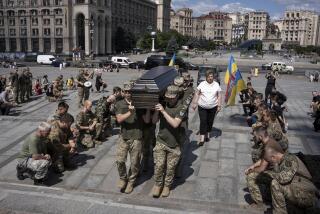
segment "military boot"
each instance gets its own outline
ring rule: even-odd
[[[153,197],[158,198],[160,196],[161,188],[160,186],[154,185],[153,188],[152,193]]]
[[[163,188],[163,190],[161,196],[164,197],[168,197],[170,194],[170,188],[166,186]]]
[[[120,187],[120,191],[123,192],[127,185],[127,182],[124,180],[120,179],[118,182],[117,186],[118,186],[119,189]]]
[[[129,182],[126,187],[125,192],[126,194],[130,194],[133,190],[134,186],[132,182]]]
[[[26,177],[24,175],[25,170],[26,172],[25,168],[18,165],[17,164],[16,171],[17,169],[17,174],[16,174],[18,179],[20,180],[24,180]]]

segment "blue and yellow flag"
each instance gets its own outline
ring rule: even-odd
[[[176,58],[175,52],[174,55],[173,55],[171,60],[170,61],[169,65],[167,66],[174,66]]]
[[[228,106],[230,105],[234,105],[235,103],[235,98],[237,94],[238,93],[242,90],[246,88],[244,80],[243,81],[241,73],[237,66],[233,57],[234,56],[231,56],[229,62],[229,63],[225,76],[225,83],[227,86],[225,97],[225,102]]]

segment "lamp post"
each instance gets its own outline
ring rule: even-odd
[[[155,52],[155,44],[156,32],[152,31],[154,32],[151,32],[152,44],[151,52]]]
[[[89,22],[90,32],[89,30],[90,36],[90,56],[92,60],[93,58],[93,47],[94,31],[94,20],[92,19],[91,18]]]

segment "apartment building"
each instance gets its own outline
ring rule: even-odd
[[[255,11],[253,12],[249,12],[248,17],[248,36],[247,34],[248,40],[251,40],[256,39],[260,40],[264,39],[266,36],[267,31],[267,27],[269,23],[269,15],[267,12],[261,11]]]
[[[150,27],[155,31],[157,27],[157,5],[154,1],[146,0],[113,0],[111,4],[112,4],[112,26],[113,36],[119,26],[120,27],[133,33],[134,35],[138,36],[147,32]]]
[[[281,37],[284,43],[294,43],[298,44],[302,46],[315,45],[320,45],[319,38],[320,23],[319,14],[315,12],[311,11],[295,10],[290,11],[286,11],[283,18],[282,23]]]
[[[231,43],[232,37],[232,20],[228,15],[228,13],[226,13],[218,11],[213,11],[215,12],[210,12],[209,14],[198,17],[193,19],[194,20],[193,27],[194,36],[198,37],[199,38],[205,38],[209,40],[214,40],[212,41]]]
[[[0,52],[35,52],[46,53],[71,54],[73,49],[77,47],[84,51],[88,55],[92,52],[99,54],[103,54],[111,52],[111,0],[104,1],[100,0],[95,1],[91,0],[76,0],[72,1],[68,0],[0,0]]]
[[[171,10],[170,17],[170,28],[177,31],[183,35],[188,36],[192,36],[193,34],[193,30],[192,25],[193,27],[192,20],[192,15],[193,11],[191,9],[187,8],[183,8],[176,11],[176,12],[173,10]]]

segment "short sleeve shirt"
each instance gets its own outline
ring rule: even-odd
[[[198,85],[197,90],[200,91],[200,95],[198,103],[199,106],[206,109],[209,109],[213,108],[218,105],[218,93],[222,91],[220,85],[215,81],[213,81],[210,85],[207,81],[203,81]]]
[[[32,133],[24,142],[22,149],[20,153],[19,158],[25,158],[30,157],[35,154],[47,154],[47,147],[49,139],[37,136],[35,133]]]
[[[143,124],[142,119],[143,112],[138,109],[136,109],[128,118],[121,123],[121,135],[124,140],[141,140],[142,136],[142,128]],[[115,113],[116,115],[120,114],[124,114],[128,112],[129,108],[128,109],[129,104],[124,100],[121,100],[116,103],[115,108]]]
[[[179,145],[179,144],[184,136],[184,128],[183,128],[180,123],[179,127],[175,128],[170,125],[161,113],[159,113],[160,115],[160,123],[159,132],[157,137],[157,141],[171,148],[174,148]],[[174,118],[178,118],[182,120],[185,116],[187,110],[182,103],[178,104],[174,107],[170,108],[171,107],[166,107],[165,110],[170,116]]]

